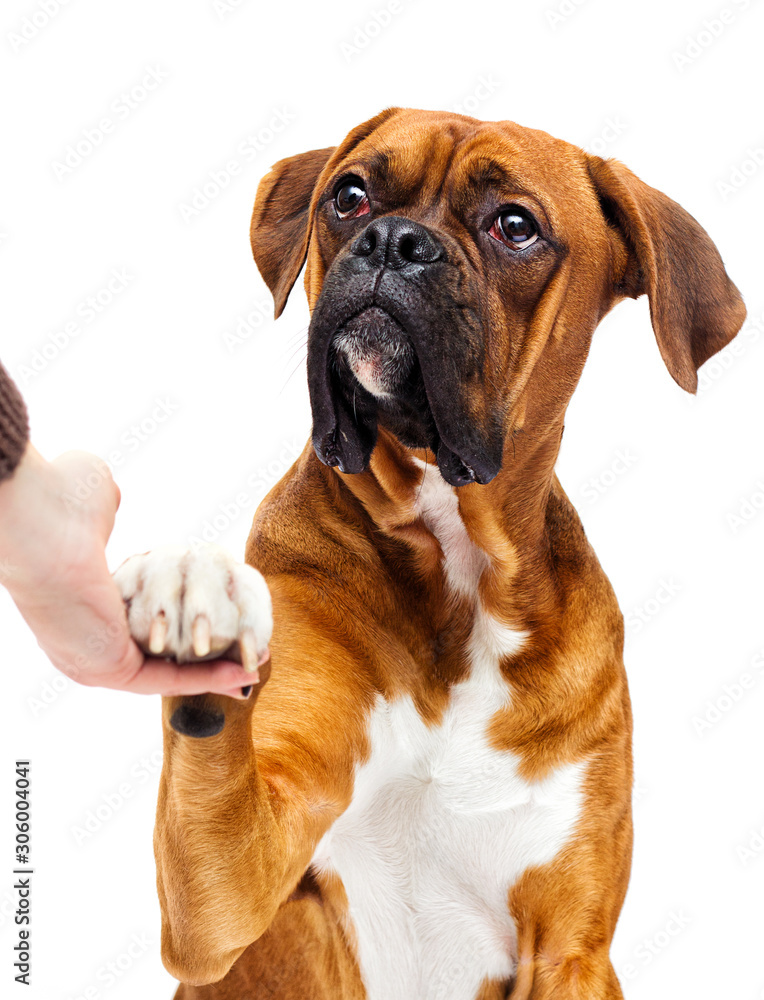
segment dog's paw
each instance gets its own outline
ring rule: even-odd
[[[174,546],[165,546],[127,559],[113,575],[125,603],[131,635],[144,651],[150,655],[171,657],[180,662],[195,662],[222,657],[238,660],[253,674],[266,656],[272,630],[272,613],[270,593],[262,575],[252,567],[234,560],[227,551],[217,545],[208,545],[195,550]]]

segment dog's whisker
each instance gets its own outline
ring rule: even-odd
[[[297,344],[285,358],[286,363],[290,363],[301,351],[306,350],[307,346],[307,342],[305,340],[304,342]]]
[[[287,376],[279,392],[279,394],[284,392],[291,381],[297,373],[307,362],[307,351],[305,356],[301,358]]]
[[[294,333],[287,339],[286,344],[289,347],[297,341],[307,341],[309,327],[304,327]]]

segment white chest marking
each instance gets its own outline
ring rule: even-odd
[[[468,598],[476,596],[478,579],[488,564],[487,555],[470,540],[459,512],[458,498],[454,490],[445,481],[437,468],[414,459],[415,463],[424,471],[415,506],[427,527],[439,541],[443,554],[443,570],[447,583],[451,590],[459,596]]]
[[[372,754],[356,773],[352,803],[319,843],[313,861],[316,868],[338,873],[344,885],[368,1000],[474,1000],[484,978],[509,979],[517,960],[515,928],[507,907],[509,889],[527,867],[551,861],[570,837],[580,814],[585,764],[563,766],[542,782],[529,782],[520,777],[516,755],[491,748],[485,734],[491,717],[511,701],[511,691],[499,669],[499,658],[517,653],[527,637],[487,616],[477,600],[477,582],[488,560],[471,542],[459,515],[457,498],[436,470],[427,470],[418,501],[425,523],[438,537],[444,556],[443,572],[450,587],[461,596],[476,599],[476,614],[469,647],[471,670],[467,679],[455,685],[441,723],[431,728],[422,721],[409,695],[388,703],[379,695],[367,724]]]

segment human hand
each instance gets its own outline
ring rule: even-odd
[[[112,530],[121,495],[105,462],[86,452],[68,452],[49,464],[30,444],[13,476],[0,484],[0,577],[45,653],[59,670],[79,683],[141,693],[187,695],[212,692],[241,698],[241,688],[251,684],[251,676],[238,664],[226,660],[180,665],[171,661],[145,656],[129,635],[124,604],[106,564],[105,547]]]

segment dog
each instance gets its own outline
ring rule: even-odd
[[[647,294],[660,354],[679,387],[694,393],[699,366],[733,339],[745,316],[744,304],[708,234],[685,210],[620,164],[511,122],[484,122],[456,114],[391,108],[352,130],[340,145],[285,158],[259,183],[251,224],[252,253],[280,314],[303,267],[311,314],[307,366],[313,440],[257,510],[242,565],[220,549],[161,549],[129,559],[117,573],[133,635],[148,650],[185,661],[237,653],[254,678],[238,699],[212,695],[163,699],[164,753],[155,834],[164,964],[181,984],[176,1000],[475,1000],[622,997],[608,951],[631,871],[631,709],[623,663],[623,624],[616,597],[554,472],[566,410],[598,323],[619,299]]]

